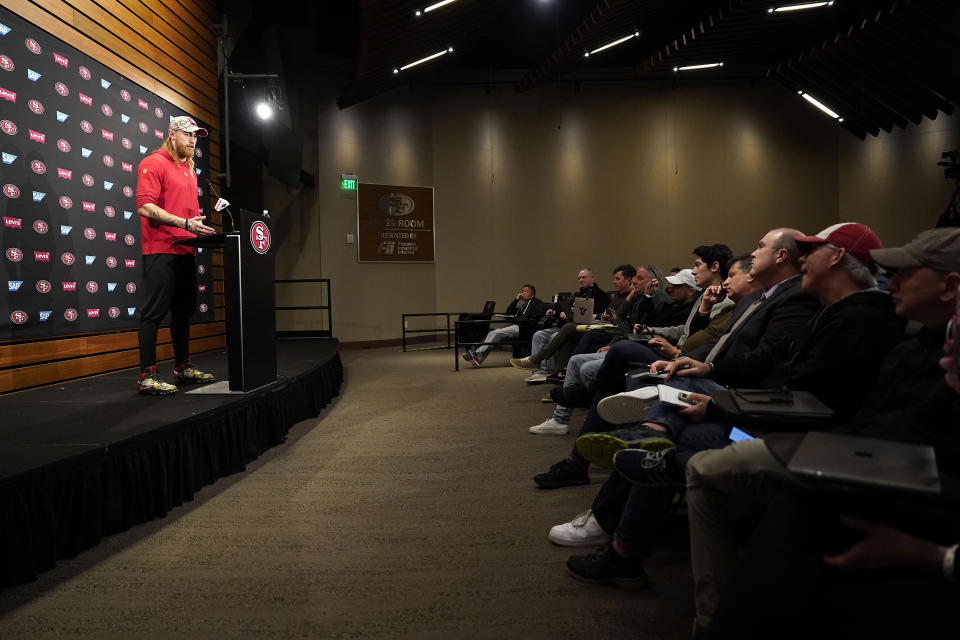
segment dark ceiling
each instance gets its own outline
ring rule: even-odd
[[[420,83],[470,81],[485,77],[502,83],[506,77],[519,93],[552,82],[611,78],[641,82],[658,79],[770,77],[792,91],[810,93],[844,118],[841,126],[861,138],[953,111],[960,99],[960,3],[955,0],[836,0],[828,7],[770,14],[770,9],[804,0],[467,0],[457,0],[418,17],[414,12],[439,0],[358,0],[312,6],[278,0],[253,7],[252,25],[311,29],[319,54],[341,58],[352,72],[337,101],[342,109],[396,88]],[[453,52],[397,74],[393,69],[452,46]],[[635,32],[640,36],[586,58],[583,53]],[[675,71],[673,67],[722,61],[724,67],[694,72]]]

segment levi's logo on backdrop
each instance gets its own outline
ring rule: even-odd
[[[53,54],[55,62],[63,67],[68,68],[69,66],[69,62],[67,58],[55,52]]]
[[[50,262],[50,252],[44,251],[34,251],[34,261],[45,262]]]
[[[63,291],[76,291],[77,285],[77,281],[71,281],[69,282],[65,281],[61,283]]]
[[[114,140],[114,136],[112,132],[102,129],[102,136],[103,138],[112,142]]]
[[[5,227],[20,229],[22,228],[22,218],[17,218],[4,216],[3,218]]]
[[[12,102],[16,103],[16,93],[2,87],[0,87],[0,97]]]
[[[29,130],[29,135],[31,140],[41,143],[45,143],[45,134],[33,130]]]
[[[92,106],[93,101],[92,98],[86,95],[81,92],[78,92],[78,97],[82,103],[88,106]]]

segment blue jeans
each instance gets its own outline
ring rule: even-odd
[[[583,384],[589,388],[593,383],[604,359],[605,353],[594,353],[592,354],[583,354],[572,356],[568,362],[566,375],[564,379],[564,387],[576,384]],[[568,424],[573,412],[572,408],[556,405],[553,417],[555,421],[564,424]]]
[[[549,327],[535,332],[532,339],[531,353],[536,354],[548,344],[549,342],[559,331],[559,327]],[[539,367],[534,373],[549,374],[555,372],[555,361],[552,356],[541,362]]]

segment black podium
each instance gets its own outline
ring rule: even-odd
[[[229,388],[231,392],[252,390],[274,382],[277,376],[275,299],[275,274],[272,233],[268,225],[269,220],[251,212],[240,209],[237,218],[237,231],[193,238],[177,242],[184,245],[223,250],[224,295],[229,379]]]

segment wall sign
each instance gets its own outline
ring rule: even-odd
[[[416,187],[359,183],[357,200],[358,222],[358,262],[435,262],[433,195],[433,187]]]

